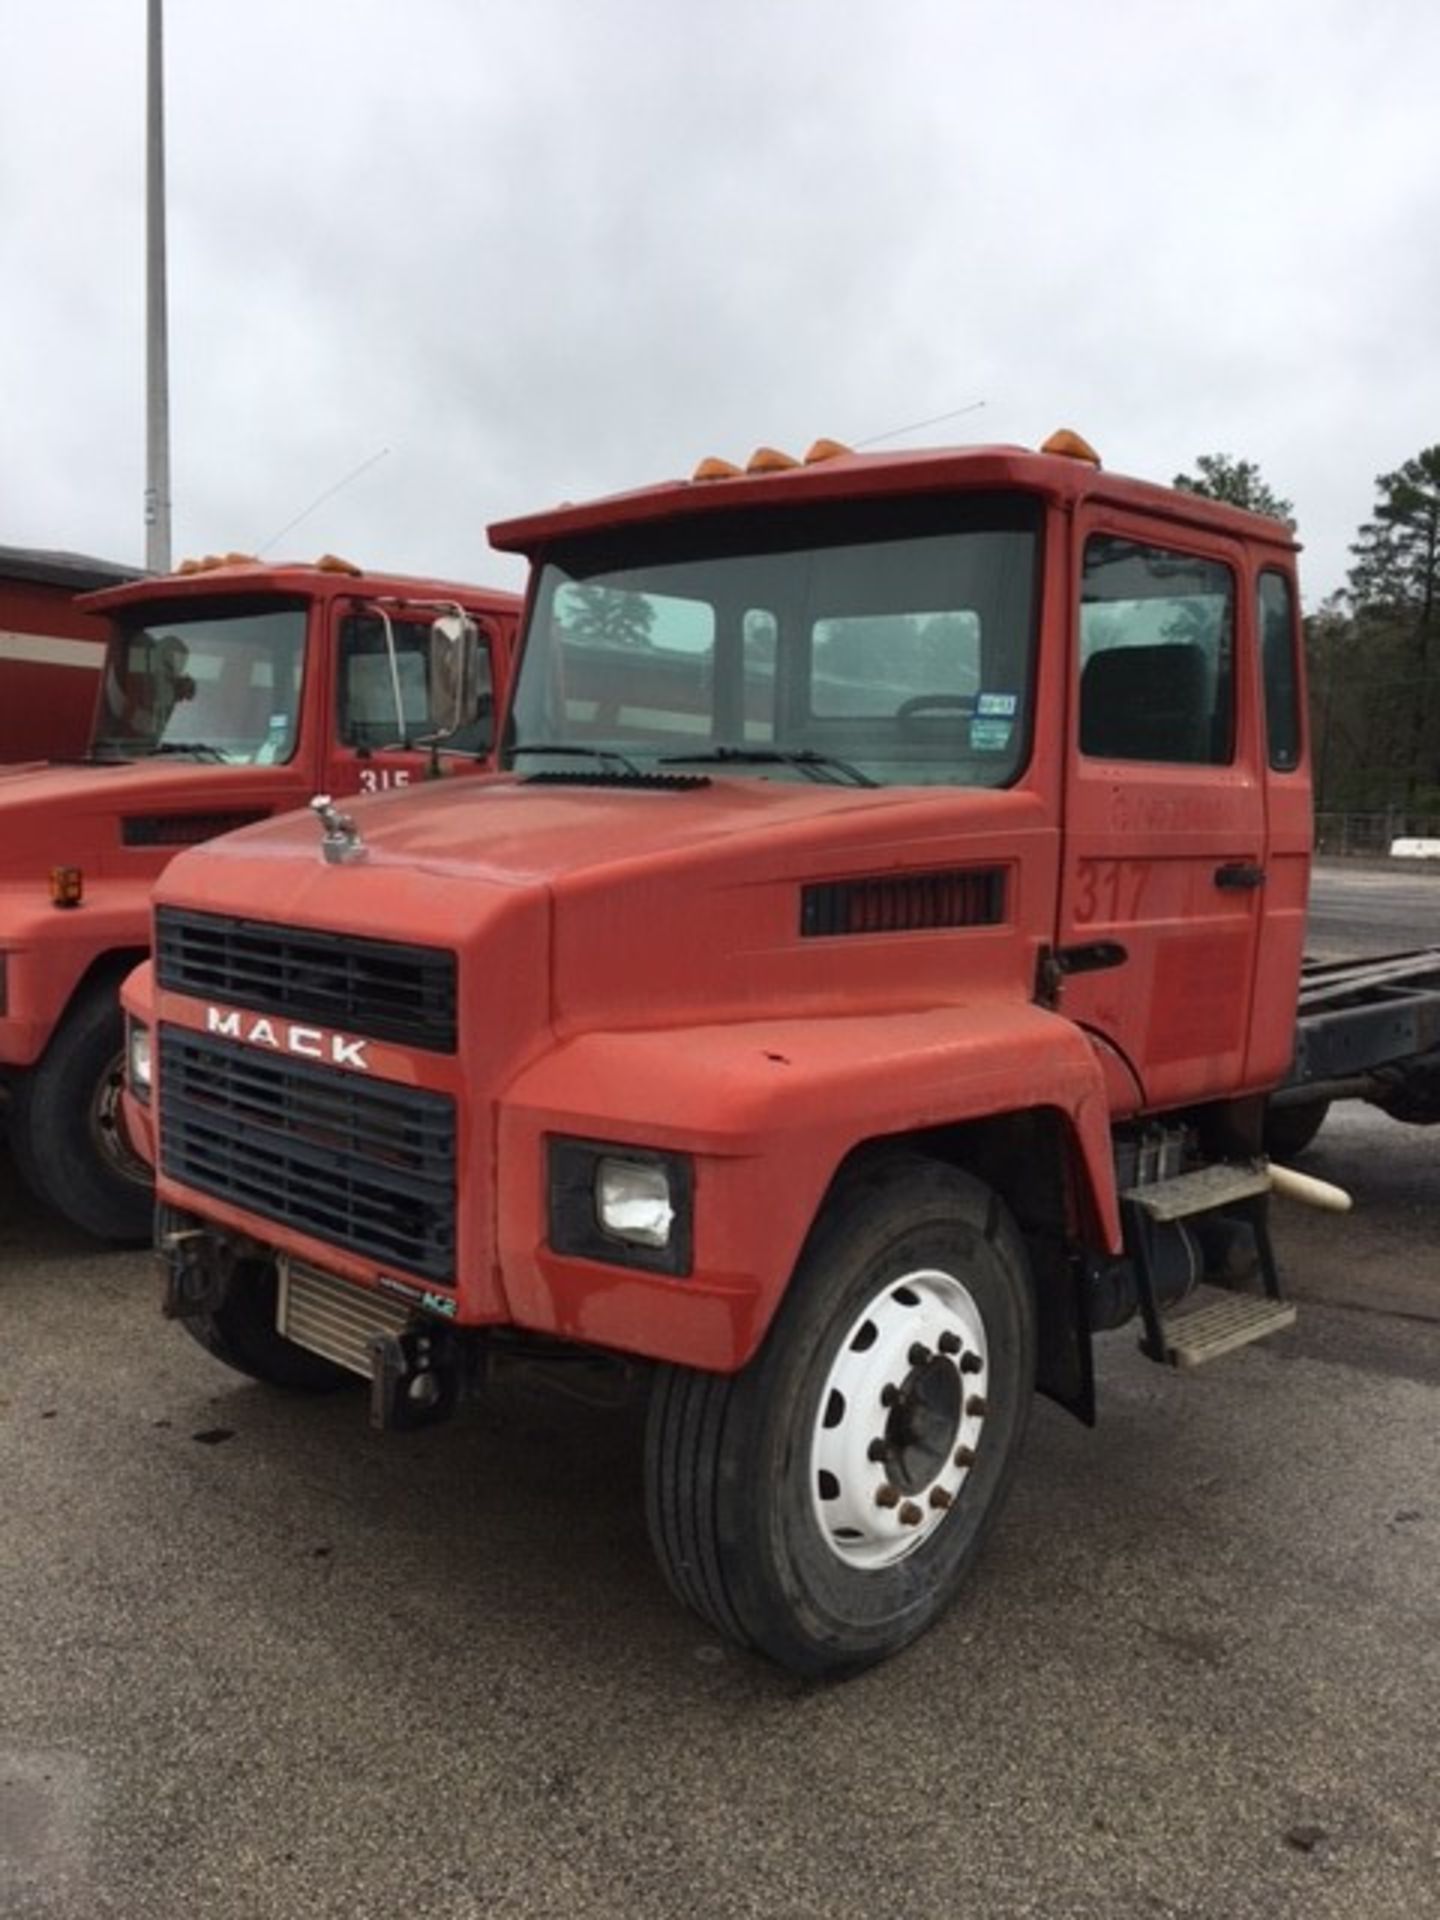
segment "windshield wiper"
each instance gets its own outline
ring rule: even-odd
[[[191,742],[163,741],[147,749],[146,758],[164,755],[187,755],[227,765],[226,757],[223,751],[207,743]]]
[[[871,788],[880,784],[847,760],[810,749],[785,749],[769,747],[747,747],[722,745],[693,752],[659,756],[658,764],[782,764],[798,766],[812,780]]]
[[[510,750],[512,757],[523,753],[555,756],[569,755],[615,762],[631,774],[638,775],[643,774],[643,769],[627,755],[617,749],[575,744],[548,743],[526,743],[514,745]]]

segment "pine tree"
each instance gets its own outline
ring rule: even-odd
[[[1393,650],[1400,670],[1391,683],[1405,718],[1398,741],[1406,804],[1413,809],[1440,804],[1440,696],[1435,683],[1440,671],[1440,475],[1439,444],[1422,451],[1396,471],[1376,477],[1378,495],[1373,519],[1363,525],[1351,550],[1354,560],[1348,576],[1348,596],[1359,633],[1378,654]]]
[[[1257,465],[1249,460],[1238,460],[1226,453],[1201,454],[1196,461],[1197,475],[1177,474],[1171,483],[1176,489],[1237,506],[1281,521],[1293,529],[1295,522],[1292,503],[1276,494],[1265,481]]]

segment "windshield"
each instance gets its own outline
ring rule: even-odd
[[[793,780],[833,777],[854,784],[1000,786],[1016,778],[1028,738],[1039,506],[1028,497],[921,497],[703,517],[691,522],[620,530],[551,550],[538,580],[506,744],[505,762],[523,772],[616,773],[707,766],[728,776]]]
[[[97,754],[139,757],[172,752],[233,764],[277,764],[290,760],[296,746],[306,615],[304,603],[204,609],[182,607],[141,616],[146,624],[125,624],[111,642],[104,673],[94,749]]]

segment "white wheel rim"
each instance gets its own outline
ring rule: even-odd
[[[980,1449],[989,1387],[989,1353],[983,1317],[969,1289],[950,1273],[924,1268],[891,1281],[857,1316],[838,1348],[819,1398],[810,1459],[811,1502],[822,1536],[836,1558],[852,1568],[869,1571],[891,1566],[925,1544],[954,1509]]]

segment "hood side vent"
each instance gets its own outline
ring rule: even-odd
[[[271,817],[269,809],[128,816],[121,823],[122,844],[129,847],[192,846]]]
[[[802,888],[800,930],[803,937],[886,934],[1003,924],[1006,914],[1007,869],[996,867],[910,873],[811,884]]]

